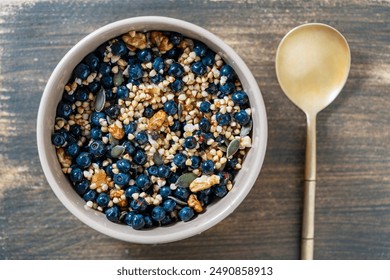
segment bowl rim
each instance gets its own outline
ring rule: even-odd
[[[264,161],[267,143],[268,132],[266,110],[260,89],[252,73],[245,63],[233,49],[214,34],[201,27],[186,21],[168,17],[154,16],[144,16],[124,19],[110,23],[99,28],[83,38],[67,52],[54,69],[45,87],[39,107],[37,121],[37,143],[40,162],[46,178],[52,190],[64,206],[75,216],[85,224],[101,233],[120,240],[142,244],[154,244],[171,242],[181,240],[201,233],[217,224],[231,214],[245,198],[255,183]],[[187,223],[192,225],[174,232],[167,227],[161,227],[153,229],[157,234],[150,234],[146,231],[137,231],[133,230],[126,233],[116,230],[116,226],[124,226],[111,223],[100,223],[90,218],[91,213],[69,199],[65,190],[62,189],[53,172],[54,168],[49,160],[49,152],[47,145],[51,145],[51,141],[46,134],[48,129],[45,125],[45,121],[48,116],[46,108],[49,104],[49,97],[56,85],[57,81],[67,67],[70,58],[82,52],[83,48],[90,47],[91,41],[98,37],[106,36],[115,32],[120,29],[128,29],[134,25],[157,25],[161,24],[175,27],[196,34],[201,37],[211,41],[214,46],[224,51],[222,55],[233,59],[233,68],[246,73],[245,78],[251,86],[251,91],[258,96],[250,96],[252,107],[256,108],[259,124],[259,138],[257,142],[262,144],[249,151],[255,150],[253,155],[256,159],[257,166],[250,166],[252,176],[247,177],[243,184],[244,186],[225,208],[199,226],[196,221],[199,217]],[[96,215],[105,215],[100,212]],[[94,45],[95,50],[99,45]],[[142,32],[141,28],[136,29]],[[116,36],[109,37],[114,39]],[[102,43],[108,40],[104,39]]]

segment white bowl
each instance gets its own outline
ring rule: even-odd
[[[39,108],[37,124],[37,141],[40,160],[45,175],[53,191],[68,210],[83,222],[92,228],[111,237],[130,242],[148,244],[165,243],[179,240],[199,234],[215,225],[232,213],[248,194],[255,182],[262,166],[265,155],[267,138],[267,121],[265,107],[260,90],[254,77],[244,62],[231,48],[215,35],[200,27],[184,21],[170,18],[150,16],[125,19],[107,25],[91,33],[74,46],[63,58],[54,70],[45,88]],[[172,226],[155,228],[148,230],[137,231],[126,225],[116,224],[107,220],[104,214],[94,210],[84,208],[85,202],[73,189],[69,181],[62,172],[56,154],[55,148],[51,142],[51,135],[53,131],[56,111],[56,107],[62,96],[63,89],[76,65],[89,53],[93,51],[103,43],[131,30],[143,31],[154,30],[163,30],[179,32],[188,37],[202,41],[211,49],[222,56],[225,61],[233,67],[249,97],[252,110],[253,127],[252,146],[245,159],[244,163],[235,180],[235,186],[225,197],[213,204],[207,206],[207,210],[194,219],[188,222],[178,222]]]

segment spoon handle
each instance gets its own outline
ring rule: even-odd
[[[315,206],[316,173],[316,114],[313,115],[307,114],[307,128],[306,151],[305,174],[304,194],[303,217],[302,229],[301,252],[301,259],[306,260],[312,260],[314,253],[314,228]]]

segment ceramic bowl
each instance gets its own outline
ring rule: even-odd
[[[266,151],[267,133],[267,117],[262,95],[255,79],[248,67],[232,48],[215,35],[196,25],[184,21],[171,18],[150,16],[151,17],[138,17],[121,20],[102,27],[87,36],[79,42],[63,57],[54,70],[46,85],[39,108],[37,124],[37,139],[39,155],[43,170],[49,184],[58,198],[69,211],[88,226],[102,233],[117,239],[135,243],[152,244],[171,242],[187,238],[201,233],[217,224],[233,212],[249,193],[257,178],[261,169]],[[103,43],[131,30],[143,31],[156,30],[163,30],[180,32],[185,36],[201,41],[214,51],[222,56],[225,61],[233,67],[249,97],[252,110],[253,126],[252,139],[253,143],[235,180],[233,189],[223,198],[213,204],[207,206],[207,210],[194,219],[188,222],[178,222],[171,226],[154,228],[150,230],[143,230],[137,231],[126,225],[113,223],[107,220],[104,214],[92,209],[86,209],[85,202],[73,189],[71,184],[62,172],[56,154],[55,148],[51,142],[51,135],[53,131],[57,104],[60,100],[65,86],[77,64],[89,53],[93,51]]]

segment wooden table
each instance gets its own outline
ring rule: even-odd
[[[65,1],[5,0],[0,3],[0,259],[299,259],[305,136],[305,116],[283,94],[277,82],[274,64],[275,52],[281,38],[292,28],[303,23],[318,22],[329,24],[344,34],[351,47],[352,64],[349,78],[340,96],[318,116],[316,234],[315,259],[390,259],[390,67],[390,1],[384,1],[195,1],[110,1]],[[204,27],[217,35],[237,51],[253,72],[262,91],[268,115],[269,133],[268,148],[263,168],[251,192],[235,212],[218,225],[198,236],[174,243],[150,246],[125,243],[103,235],[89,228],[67,211],[51,190],[42,172],[36,146],[36,116],[43,90],[52,70],[67,51],[88,33],[112,21],[143,15],[159,15],[180,18]]]

